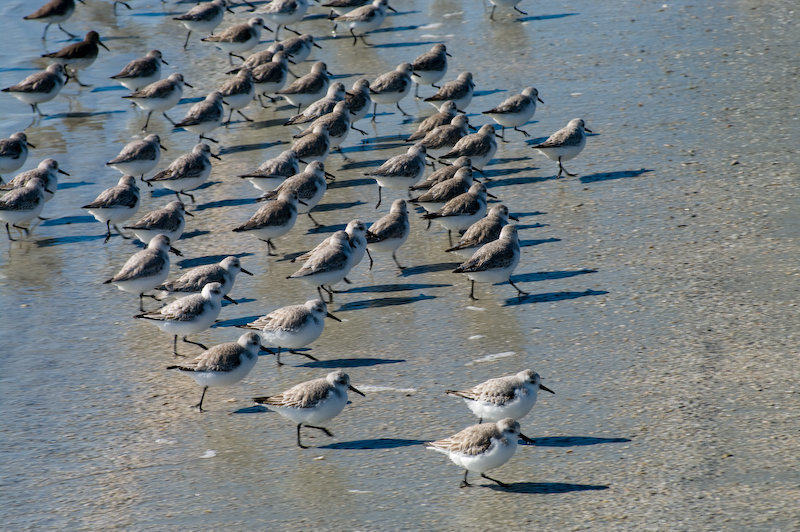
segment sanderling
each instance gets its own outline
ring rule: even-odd
[[[191,269],[175,280],[166,282],[155,288],[169,294],[179,294],[183,295],[201,292],[205,285],[212,282],[218,282],[222,287],[223,298],[231,302],[236,303],[233,299],[227,296],[234,284],[237,274],[241,272],[253,276],[251,272],[241,267],[240,258],[233,256],[228,256],[218,263],[199,266]]]
[[[444,206],[436,212],[423,215],[423,219],[435,220],[443,226],[448,229],[448,237],[451,238],[451,232],[464,230],[484,216],[487,209],[486,199],[487,193],[486,187],[478,182],[474,182],[468,191],[446,202]]]
[[[28,157],[29,149],[35,147],[27,141],[27,135],[23,132],[18,132],[13,134],[8,139],[0,139],[0,177],[4,174],[13,173],[23,166]],[[0,178],[0,184],[3,182]]]
[[[281,27],[283,27],[299,36],[300,34],[287,26],[302,20],[308,8],[308,0],[273,0],[258,12],[277,25],[275,32],[275,40],[279,40],[279,34]]]
[[[284,51],[282,43],[274,42],[267,49],[252,53],[245,60],[240,67],[236,67],[226,72],[226,74],[234,74],[238,73],[240,69],[246,67],[252,70],[261,65],[267,64],[275,60],[273,58],[279,51]]]
[[[117,224],[129,219],[138,211],[140,203],[140,191],[133,176],[125,175],[119,179],[118,184],[103,191],[90,203],[81,207],[88,210],[99,222],[106,223],[107,229],[104,243],[108,242],[111,237],[111,224],[113,224],[116,231],[124,238],[129,238],[122,233]]]
[[[531,146],[532,148],[536,149],[550,159],[558,161],[559,169],[557,177],[561,176],[562,172],[569,176],[573,177],[578,174],[573,174],[567,171],[562,165],[562,161],[570,160],[578,155],[584,149],[586,142],[586,132],[592,133],[585,125],[584,120],[576,118],[571,120],[566,126],[553,134],[546,140],[542,143]]]
[[[323,163],[318,161],[313,161],[308,163],[303,171],[288,178],[275,189],[262,195],[258,200],[259,201],[270,199],[275,197],[283,191],[295,191],[298,195],[298,200],[301,204],[297,211],[301,214],[307,214],[315,226],[320,226],[309,213],[320,201],[327,189],[327,182],[325,178],[326,174]]]
[[[348,235],[352,249],[352,268],[360,263],[366,253],[368,253],[366,248],[367,244],[366,237],[367,228],[363,221],[357,219],[349,221],[345,229],[345,231]],[[332,238],[328,237],[311,250],[303,254],[292,259],[290,262],[294,262],[298,261],[303,262],[309,258],[314,253],[318,251],[323,247],[331,244]],[[372,260],[370,255],[370,264],[372,264]]]
[[[432,86],[438,88],[435,84],[443,78],[447,71],[448,66],[447,57],[453,57],[446,50],[446,46],[440,43],[433,46],[431,50],[417,57],[412,64],[413,71],[412,75],[412,79],[417,85],[415,89],[415,97],[419,97],[418,93],[419,85],[423,84]]]
[[[189,192],[203,184],[209,177],[212,167],[209,157],[220,158],[213,154],[207,144],[201,143],[194,146],[191,153],[182,155],[175,160],[164,170],[145,180],[148,184],[157,183],[174,192],[179,200],[181,194],[189,197],[194,204],[196,198]]]
[[[177,351],[177,339],[179,334],[184,342],[196,345],[206,350],[204,345],[187,339],[188,335],[200,333],[213,325],[221,311],[222,288],[219,283],[209,283],[203,287],[201,294],[193,294],[178,299],[156,311],[148,312],[134,316],[136,318],[150,320],[163,331],[174,334],[173,347],[174,356],[180,356]]]
[[[506,127],[513,127],[513,129],[522,133],[527,137],[531,135],[518,127],[530,121],[536,110],[536,101],[544,103],[539,97],[537,89],[533,87],[526,87],[520,95],[515,95],[508,98],[496,107],[488,111],[481,113],[489,116],[502,127],[501,134],[501,139],[505,140],[504,131]]]
[[[56,160],[51,158],[48,158],[41,161],[36,168],[17,174],[14,178],[4,185],[0,185],[0,190],[9,190],[24,187],[26,183],[33,179],[38,178],[43,181],[45,193],[44,198],[46,202],[52,199],[57,189],[58,183],[58,173],[68,176],[71,175],[60,168]]]
[[[248,179],[254,187],[264,192],[271,191],[275,189],[289,177],[300,172],[296,153],[290,149],[282,152],[277,156],[264,162],[255,170],[244,174],[240,174],[239,177]]]
[[[340,413],[347,403],[347,391],[350,390],[363,396],[365,395],[351,385],[349,376],[341,371],[330,372],[326,377],[301,383],[277,395],[266,397],[253,398],[256,403],[266,405],[297,424],[297,445],[302,448],[309,448],[301,443],[300,433],[302,426],[319,430],[332,437],[332,433],[326,428],[314,425],[310,423],[322,423],[331,419]]]
[[[282,95],[291,104],[298,107],[298,114],[302,106],[308,105],[319,99],[328,90],[330,73],[328,72],[326,63],[322,62],[317,62],[312,67],[311,71],[307,74],[297,79],[284,89],[277,91],[277,94]]]
[[[332,286],[345,278],[353,265],[352,261],[353,249],[350,243],[349,237],[345,231],[337,231],[331,237],[330,244],[313,253],[298,271],[287,277],[287,279],[301,279],[317,287],[321,299],[323,289],[329,294],[329,302],[333,302],[333,291]]]
[[[471,169],[471,160],[467,157],[462,156],[458,158],[450,165],[446,165],[429,175],[425,180],[414,186],[410,187],[410,190],[427,190],[440,183],[454,177],[458,170],[463,167],[467,167]]]
[[[322,116],[331,112],[336,104],[344,99],[346,93],[344,84],[340,82],[335,82],[329,86],[326,96],[312,103],[302,112],[293,116],[283,124],[286,125],[297,125],[313,121]]]
[[[486,423],[473,425],[445,439],[428,443],[428,448],[446,454],[452,462],[465,469],[464,478],[460,485],[461,488],[471,486],[467,480],[468,472],[473,471],[505,488],[511,487],[509,485],[486,475],[485,472],[505,464],[513,455],[517,448],[519,438],[528,443],[534,443],[531,439],[520,433],[520,424],[509,417],[494,423]]]
[[[427,212],[435,212],[442,208],[448,201],[458,196],[467,192],[473,183],[472,169],[465,167],[459,169],[453,177],[442,182],[438,183],[417,197],[412,199],[411,202],[420,204]]]
[[[446,394],[463,398],[468,407],[479,419],[479,423],[487,422],[496,422],[504,418],[518,420],[528,414],[535,404],[540,389],[554,394],[552,390],[541,384],[541,379],[538,373],[528,369],[513,375],[490,379],[473,387],[463,390],[446,390]]]
[[[48,66],[45,70],[35,73],[27,77],[15,85],[2,89],[2,92],[8,92],[21,101],[30,105],[35,112],[42,116],[48,116],[39,110],[38,104],[46,102],[55,98],[63,87],[66,81],[66,74],[63,65],[59,64],[53,64]]]
[[[267,243],[268,255],[273,256],[277,254],[271,251],[276,249],[271,239],[282,236],[290,231],[296,222],[298,197],[296,190],[285,190],[280,192],[275,200],[266,202],[253,214],[247,222],[233,229],[234,232],[250,232],[263,241]]]
[[[45,204],[44,196],[46,192],[44,179],[35,177],[26,183],[23,187],[12,190],[0,197],[0,220],[5,222],[8,239],[12,241],[16,240],[10,234],[10,225],[23,232],[27,235],[30,231],[26,227],[19,225],[30,221],[39,216]]]
[[[182,74],[178,73],[173,73],[165,79],[153,83],[122,98],[130,99],[142,109],[148,111],[146,121],[142,129],[146,130],[151,116],[154,111],[159,111],[173,126],[176,123],[165,113],[179,102],[183,95],[183,87],[186,86],[191,88],[192,86],[184,81]]]
[[[336,15],[341,15],[350,12],[355,9],[370,3],[370,0],[332,0],[321,5],[331,9],[328,19],[334,19]]]
[[[498,5],[502,7],[512,7],[516,11],[524,15],[529,14],[523,11],[515,6],[522,0],[488,0],[492,5],[492,9],[490,15],[490,20],[494,20],[493,16],[495,9]]]
[[[408,215],[407,206],[405,200],[399,199],[393,202],[389,213],[372,224],[367,231],[366,236],[367,244],[367,248],[380,252],[386,252],[391,251],[393,259],[400,270],[406,268],[400,264],[396,256],[396,251],[406,240],[410,232],[410,226]]]
[[[369,88],[369,80],[362,78],[354,82],[352,89],[346,92],[345,99],[351,114],[351,123],[354,123],[364,118],[369,110],[371,100]],[[356,130],[365,134],[362,130]]]
[[[199,134],[199,141],[207,140],[218,144],[218,141],[204,135],[220,126],[222,122],[224,114],[222,94],[218,91],[213,91],[208,94],[204,100],[197,103],[192,106],[181,121],[175,124],[176,129],[182,127],[187,130]]]
[[[528,294],[514,284],[510,277],[520,260],[520,247],[516,225],[506,225],[501,230],[499,238],[482,246],[473,254],[471,258],[455,269],[453,273],[465,273],[471,281],[470,299],[475,300],[474,293],[474,282],[489,283],[497,283],[507,281],[517,290],[519,296]]]
[[[318,124],[313,127],[310,133],[303,136],[295,141],[291,148],[296,153],[299,160],[311,162],[315,161],[322,162],[327,158],[331,147],[331,141],[329,135],[329,130],[327,124]]]
[[[330,150],[338,149],[346,139],[351,128],[350,112],[345,101],[339,101],[329,113],[325,114],[314,120],[307,129],[293,136],[294,139],[302,138],[313,133],[316,127],[320,125],[325,125],[328,129],[328,136],[330,143]]]
[[[69,32],[62,27],[61,23],[71,17],[75,9],[75,0],[52,0],[31,14],[24,17],[24,20],[34,20],[46,23],[42,39],[46,38],[47,31],[51,24],[57,24],[58,28],[72,38],[76,38],[77,36]],[[78,0],[83,4],[83,0]]]
[[[444,159],[450,159],[465,156],[470,158],[473,169],[480,171],[490,162],[497,149],[497,143],[493,126],[490,124],[485,124],[475,133],[467,135],[457,142],[453,149],[439,158]]]
[[[424,138],[417,143],[423,145],[432,156],[442,155],[452,149],[460,139],[467,135],[469,131],[469,125],[467,117],[463,113],[453,117],[449,124],[439,126],[428,132]]]
[[[371,46],[365,39],[365,34],[380,27],[385,18],[387,9],[396,12],[396,11],[388,5],[388,0],[374,0],[371,4],[365,5],[339,16],[333,20],[337,23],[343,23],[348,27],[353,39],[354,47],[358,41],[358,37],[361,37],[363,43],[368,46]]]
[[[170,239],[164,235],[156,235],[150,241],[145,249],[138,252],[129,258],[117,274],[104,282],[104,284],[114,284],[120,290],[139,295],[140,305],[140,311],[144,311],[143,302],[144,292],[151,290],[165,281],[169,273],[170,262],[168,252],[181,256],[180,252],[170,245]],[[146,296],[155,299],[153,295]]]
[[[274,54],[271,62],[265,63],[254,67],[252,71],[253,81],[255,85],[255,89],[262,107],[266,107],[261,99],[262,95],[274,101],[272,94],[276,93],[284,87],[288,78],[288,60],[285,52],[279,51]]]
[[[245,23],[235,25],[228,28],[218,35],[211,35],[200,40],[215,43],[224,51],[228,52],[229,60],[233,65],[232,57],[236,57],[243,60],[245,58],[233,52],[245,52],[250,50],[256,46],[260,39],[262,28],[273,31],[264,24],[262,17],[252,17]]]
[[[145,174],[155,168],[160,160],[161,154],[161,149],[167,150],[160,142],[160,137],[155,134],[151,134],[140,140],[135,140],[125,145],[118,155],[106,164],[126,175],[138,175],[143,179]]]
[[[409,142],[422,139],[431,131],[437,127],[450,123],[452,119],[457,113],[457,108],[455,103],[451,101],[446,101],[440,105],[438,112],[428,117],[421,122],[414,133],[405,140]]]
[[[213,34],[214,29],[220,24],[223,18],[225,10],[234,13],[231,9],[226,6],[226,0],[213,0],[210,2],[202,3],[195,6],[185,13],[172,19],[182,22],[188,31],[183,48],[187,48],[189,39],[192,31],[196,31],[206,34]]]
[[[301,355],[316,361],[316,358],[303,352],[297,352],[293,350],[305,347],[320,337],[324,329],[324,318],[328,317],[341,323],[340,319],[328,312],[326,303],[320,299],[312,299],[303,304],[286,306],[275,310],[255,321],[240,327],[259,331],[263,342],[269,346],[277,349],[276,355],[278,365],[283,365],[280,361],[281,350],[286,349],[295,354]]]
[[[456,245],[445,250],[449,252],[459,251],[470,256],[481,246],[499,238],[502,228],[507,225],[509,217],[517,222],[518,219],[510,215],[507,207],[502,204],[492,205],[485,217],[477,221],[471,225],[466,230],[459,241]]]
[[[191,361],[179,365],[167,366],[168,370],[175,369],[192,377],[203,389],[199,403],[192,406],[203,412],[202,405],[208,386],[230,386],[240,381],[250,372],[257,362],[259,349],[261,349],[260,338],[256,333],[249,332],[241,335],[237,341],[215,345],[201,354]]]
[[[410,92],[412,67],[410,63],[402,63],[393,71],[382,74],[375,81],[370,84],[370,96],[373,102],[373,114],[372,121],[375,122],[378,103],[383,104],[396,104],[396,106],[405,117],[409,115],[399,107],[399,102]]]
[[[229,106],[230,110],[229,118],[225,123],[227,128],[230,124],[234,110],[244,118],[247,122],[252,122],[253,120],[244,115],[241,110],[253,101],[255,94],[255,87],[252,72],[249,67],[242,67],[234,78],[228,80],[220,87],[219,91],[223,97],[223,102]]]
[[[150,241],[156,234],[163,234],[168,236],[171,242],[175,242],[179,239],[183,232],[185,227],[185,215],[194,216],[185,210],[185,206],[180,200],[174,200],[162,208],[147,213],[141,218],[131,225],[123,226],[123,229],[128,229],[133,231],[136,236],[140,241],[145,243]]]
[[[158,50],[153,50],[143,57],[135,59],[125,65],[119,73],[112,76],[109,78],[116,80],[125,87],[133,91],[139,90],[150,84],[159,80],[161,76],[161,64],[169,64],[162,57],[162,53]]]
[[[471,72],[461,72],[456,80],[450,81],[444,84],[434,95],[424,99],[424,101],[428,102],[435,106],[439,105],[445,101],[452,101],[456,104],[458,111],[464,111],[471,101],[473,96],[475,86]]]
[[[416,144],[408,149],[407,153],[395,156],[384,162],[378,169],[364,174],[375,179],[378,186],[378,201],[375,207],[377,209],[380,205],[382,200],[381,189],[384,187],[397,190],[405,190],[414,185],[423,176],[426,165],[426,150],[424,146]]]
[[[74,79],[81,86],[89,86],[81,83],[77,76],[77,71],[88,67],[94,62],[98,54],[98,46],[108,49],[100,40],[99,34],[95,31],[89,31],[86,35],[83,41],[66,46],[55,52],[41,55],[49,59],[64,66],[70,77]]]
[[[303,34],[303,35],[292,37],[281,41],[280,44],[284,47],[284,51],[289,55],[294,62],[298,64],[306,60],[309,56],[313,48],[311,47],[322,48],[319,44],[315,43],[312,34]]]

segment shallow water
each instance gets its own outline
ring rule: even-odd
[[[375,254],[375,267],[358,266],[329,309],[345,322],[330,322],[312,350],[320,363],[286,354],[283,368],[264,355],[249,376],[234,388],[208,390],[204,415],[188,409],[201,392],[191,379],[164,370],[172,361],[171,336],[135,319],[137,298],[103,284],[138,247],[117,237],[102,245],[104,228],[79,208],[118,180],[120,174],[103,166],[129,140],[140,135],[145,115],[119,98],[127,92],[107,80],[129,60],[157,47],[168,62],[163,75],[180,71],[194,87],[184,92],[192,102],[223,83],[226,55],[194,36],[183,52],[184,28],[169,18],[193,5],[132,0],[133,12],[90,0],[64,25],[74,33],[97,29],[110,49],[80,76],[91,89],[69,84],[55,100],[40,107],[52,116],[32,122],[27,106],[0,94],[4,136],[24,128],[35,148],[23,170],[50,156],[69,172],[30,239],[0,245],[0,337],[2,341],[0,464],[4,528],[259,529],[480,529],[519,525],[555,529],[620,528],[743,528],[741,520],[775,530],[798,524],[796,481],[781,464],[797,453],[788,439],[798,425],[769,405],[797,407],[796,372],[780,363],[792,344],[792,295],[781,290],[793,270],[798,224],[789,168],[798,157],[782,145],[764,147],[763,138],[787,140],[797,125],[779,119],[797,81],[788,66],[798,50],[787,11],[742,1],[709,6],[650,2],[520,3],[527,17],[498,8],[494,24],[480,1],[409,1],[370,39],[373,49],[330,37],[330,25],[319,6],[296,28],[324,38],[307,63],[291,68],[303,74],[319,59],[349,87],[357,77],[374,78],[443,41],[453,55],[447,80],[468,69],[474,73],[478,91],[468,110],[472,124],[487,123],[480,113],[530,84],[545,102],[525,129],[538,140],[580,116],[594,132],[581,155],[566,166],[581,177],[556,180],[554,163],[530,150],[521,135],[511,130],[488,169],[491,190],[520,218],[523,255],[513,280],[532,295],[519,299],[510,285],[477,286],[478,302],[468,300],[469,282],[451,271],[461,259],[445,253],[447,234],[412,214],[412,234],[397,256],[408,269],[399,277],[389,255]],[[240,275],[231,293],[241,304],[224,306],[218,326],[195,338],[209,345],[238,338],[234,325],[317,295],[313,288],[286,278],[298,265],[268,256],[263,242],[229,230],[252,215],[258,191],[236,176],[287,148],[291,132],[277,125],[293,114],[285,105],[262,110],[253,104],[243,111],[257,121],[214,131],[224,161],[214,161],[210,187],[199,190],[172,271],[235,253],[255,276]],[[489,484],[459,491],[459,468],[420,444],[452,434],[475,421],[461,402],[442,393],[447,390],[531,367],[557,395],[543,394],[521,429],[535,441],[492,475],[513,484],[510,494]],[[387,212],[396,191],[385,190],[382,208],[375,212],[376,188],[361,172],[404,150],[402,140],[433,107],[409,97],[400,104],[413,118],[379,107],[378,123],[359,122],[369,138],[352,131],[345,145],[350,164],[334,153],[325,165],[337,178],[314,217],[327,227],[316,231],[303,215],[289,235],[275,241],[282,256],[305,251],[355,217],[370,222]],[[342,367],[365,393],[328,424],[336,436],[305,435],[313,450],[296,449],[292,423],[248,400],[318,376]],[[40,24],[19,21],[31,9],[26,1],[4,2],[0,81],[7,87],[45,64],[33,58],[67,43],[55,27],[43,44]],[[194,145],[197,138],[154,115],[150,128],[166,146],[159,169]],[[142,213],[165,204],[172,196],[143,186]],[[190,107],[186,102],[168,113],[176,120]],[[749,407],[734,405],[745,386]],[[239,8],[223,24],[249,16]]]

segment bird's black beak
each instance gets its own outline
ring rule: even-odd
[[[238,302],[232,298],[226,295],[222,298],[229,302],[233,304],[238,305]]]
[[[342,320],[328,312],[326,315],[327,317],[332,319],[338,322],[341,322]]]
[[[356,393],[357,393],[363,397],[366,395],[351,385],[348,385],[348,389]]]
[[[61,169],[58,169],[57,172],[67,176],[70,176],[70,174],[65,171]]]
[[[584,126],[584,130],[589,133],[593,133],[592,131]]]
[[[218,160],[223,160],[218,155],[211,153],[210,152],[210,156]]]
[[[161,62],[165,65],[169,65],[169,63],[164,60],[163,59],[162,57]]]
[[[181,252],[177,249],[171,246],[170,245],[169,252],[170,252],[178,256],[183,256]]]
[[[100,41],[98,41],[97,44],[102,47],[108,51],[110,51],[108,47]]]
[[[44,191],[51,194],[54,194],[54,192],[46,188],[45,187]]]
[[[497,196],[494,195],[488,192],[487,193],[487,197],[494,199],[498,199]]]
[[[190,84],[186,82],[184,82],[184,86],[191,88],[194,88],[193,85]]]
[[[30,148],[36,149],[36,147],[32,144],[30,142],[26,142],[26,145]]]
[[[552,394],[555,394],[555,392],[545,386],[541,384],[539,386],[540,389],[548,392]]]
[[[254,274],[243,268],[240,268],[240,270],[241,272],[251,276],[255,275]]]
[[[535,441],[528,437],[520,433],[519,436],[525,443],[533,445],[535,444]]]
[[[519,222],[519,218],[510,214],[508,216],[509,219]]]
[[[540,103],[544,104],[543,100],[541,98],[537,97],[537,99]]]
[[[296,65],[297,63],[291,59],[289,58],[287,58],[287,62],[293,65]]]
[[[226,6],[226,11],[230,13],[235,14],[235,13],[230,7]]]
[[[274,31],[270,28],[264,24],[262,24],[262,27],[268,31],[274,33]]]
[[[326,171],[324,173],[325,177],[331,179],[331,180],[335,180],[336,179],[334,175]]]
[[[159,146],[162,150],[167,151],[167,147],[166,149],[162,144],[159,143]]]
[[[445,55],[449,57],[453,57],[450,53],[446,52],[445,51]]]
[[[387,4],[387,9],[395,13],[399,13],[395,9],[388,5]]]
[[[194,215],[190,212],[188,211],[184,211],[184,214],[190,216],[190,217],[194,217]]]
[[[313,42],[312,45],[313,46],[317,48],[322,49],[322,47],[318,44],[315,42]]]

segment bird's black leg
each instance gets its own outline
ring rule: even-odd
[[[524,295],[528,295],[528,292],[526,292],[522,290],[518,287],[509,279],[509,284],[516,289],[518,293],[518,297],[520,297]]]
[[[481,473],[481,477],[492,481],[505,488],[509,488],[512,487],[508,484],[495,479],[488,476],[483,473]]]
[[[460,484],[460,488],[469,487],[473,486],[467,481],[468,472],[470,471],[466,470],[465,471],[464,478]]]
[[[204,412],[203,408],[202,410],[202,405],[208,386],[204,386],[203,389],[199,403],[193,406],[193,407],[198,409],[199,412]]]
[[[300,435],[302,423],[297,425],[297,444],[300,448],[307,449],[308,447],[303,445],[301,442]]]
[[[469,296],[471,300],[477,300],[476,296],[475,298],[474,295],[474,289],[475,281],[473,280],[471,280],[471,290]]]
[[[185,335],[182,339],[183,342],[195,345],[200,347],[204,350],[207,350],[207,347],[205,345],[198,342],[191,341],[186,338],[186,336]]]

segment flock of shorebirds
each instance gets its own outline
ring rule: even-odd
[[[111,78],[133,91],[125,97],[147,113],[141,139],[131,141],[107,165],[123,173],[118,183],[82,207],[106,226],[106,243],[114,230],[126,239],[130,230],[147,247],[131,257],[107,283],[140,297],[140,318],[173,335],[173,353],[178,356],[178,337],[205,350],[199,357],[169,367],[193,377],[203,390],[197,409],[201,411],[207,387],[235,384],[248,374],[263,349],[275,354],[279,364],[282,350],[315,358],[299,349],[313,343],[323,332],[325,317],[336,319],[328,310],[335,288],[365,256],[373,263],[370,251],[390,253],[398,268],[403,269],[395,254],[409,236],[409,202],[395,198],[388,213],[370,225],[356,219],[299,258],[303,265],[291,276],[315,286],[320,298],[275,310],[248,325],[237,341],[208,347],[187,338],[213,326],[239,272],[250,274],[233,255],[216,264],[197,267],[169,282],[170,252],[180,254],[172,245],[183,234],[187,212],[182,197],[194,201],[192,191],[206,183],[212,169],[211,132],[230,125],[233,112],[250,121],[242,110],[256,101],[264,106],[283,97],[296,111],[284,124],[306,128],[295,134],[293,146],[243,176],[262,192],[262,205],[247,222],[230,230],[248,233],[265,242],[267,254],[274,255],[274,240],[290,232],[299,214],[308,215],[321,200],[332,177],[323,164],[331,152],[339,151],[352,130],[367,134],[354,125],[371,111],[375,122],[378,105],[393,105],[405,115],[400,103],[415,86],[434,86],[438,92],[424,99],[439,108],[408,137],[411,147],[364,174],[375,179],[378,189],[376,209],[382,204],[382,189],[409,191],[410,202],[426,211],[421,217],[461,236],[446,250],[470,257],[455,270],[471,279],[470,298],[474,298],[474,283],[510,283],[521,295],[526,294],[509,279],[520,260],[520,242],[508,208],[500,202],[488,207],[486,186],[475,176],[494,158],[498,138],[505,142],[507,127],[529,136],[521,127],[532,119],[540,95],[531,86],[483,113],[501,127],[486,123],[473,133],[464,111],[471,102],[476,82],[468,71],[437,87],[447,73],[449,53],[444,43],[374,79],[358,79],[348,91],[341,82],[332,82],[326,63],[315,62],[308,73],[290,82],[291,68],[306,61],[318,42],[287,27],[301,22],[309,7],[307,0],[275,0],[257,7],[247,3],[256,16],[213,33],[233,6],[224,0],[200,3],[173,20],[188,30],[183,49],[188,47],[193,33],[227,53],[232,67],[229,80],[192,106],[181,120],[174,121],[166,114],[183,99],[184,87],[192,87],[176,72],[161,80],[162,52],[154,50],[128,64]],[[505,486],[484,473],[510,460],[522,435],[518,421],[534,407],[539,389],[549,391],[534,371],[526,370],[510,376],[491,379],[469,389],[446,391],[464,400],[480,422],[448,438],[428,444],[466,470],[461,486],[466,486],[469,470]],[[302,448],[301,427],[314,428],[331,435],[321,424],[340,414],[347,402],[347,390],[363,395],[344,372],[335,371],[320,379],[304,382],[276,395],[254,398],[297,424],[297,445]],[[93,64],[103,43],[97,31],[89,31],[83,40],[45,55],[53,64],[4,90],[42,115],[40,105],[54,99],[69,80],[82,85],[77,74]],[[54,159],[45,159],[35,169],[20,173],[1,186],[0,215],[11,241],[13,228],[26,234],[55,192],[61,170]],[[391,8],[386,0],[330,0],[322,5],[336,27],[347,28],[355,46],[368,44],[364,35],[380,27]],[[562,165],[583,151],[588,130],[582,119],[573,119],[543,142],[531,146],[558,164],[558,177],[567,172]],[[145,133],[154,112],[200,138],[194,149],[155,173],[164,148],[158,135]],[[0,175],[13,174],[25,164],[31,145],[22,131],[0,141]],[[174,192],[177,199],[131,223],[141,204],[137,176],[149,186],[160,185]],[[61,27],[75,12],[75,0],[53,0],[24,19],[46,23],[43,40],[51,24]],[[178,298],[156,310],[145,311],[142,298],[152,290]],[[275,26],[275,42],[254,53],[268,22]],[[491,0],[493,19],[496,6],[517,8],[518,0]],[[278,42],[281,28],[298,35]],[[290,128],[277,128],[276,136],[284,136]],[[429,165],[435,170],[423,179]]]

